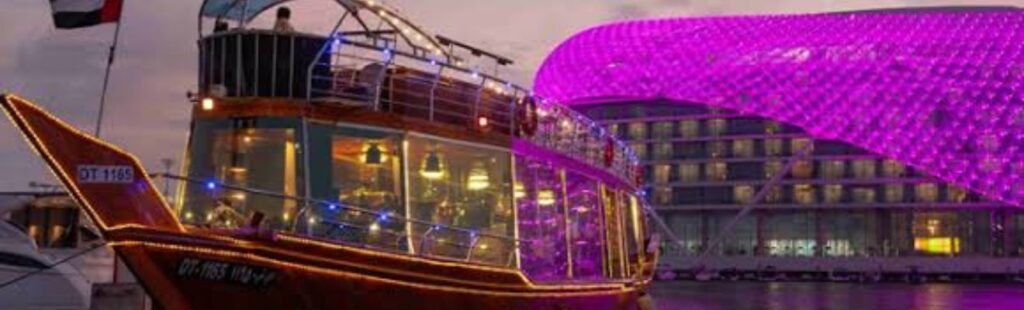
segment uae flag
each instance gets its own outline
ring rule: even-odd
[[[122,9],[123,0],[49,0],[53,14],[55,26],[60,29],[67,29],[93,26],[103,23],[119,22]]]

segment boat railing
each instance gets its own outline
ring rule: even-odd
[[[268,228],[279,232],[358,247],[396,253],[504,267],[515,268],[515,250],[519,243],[513,236],[506,236],[464,227],[426,221],[407,217],[396,210],[369,208],[333,201],[306,198],[287,194],[235,185],[217,183],[164,173],[159,173],[152,177],[182,182],[182,188],[200,188],[208,192],[206,195],[177,195],[179,219],[185,224],[206,228],[233,229],[245,226],[255,212],[294,208],[291,212],[286,210],[281,214],[263,214],[267,218],[260,224],[260,228]],[[205,210],[205,214],[195,214],[195,210]],[[190,196],[190,201],[180,201],[186,196]]]
[[[514,114],[516,101],[530,93],[526,90],[491,75],[450,64],[442,60],[387,47],[354,40],[350,41],[340,34],[330,39],[318,54],[318,59],[309,63],[307,98],[309,102],[365,106],[379,111],[436,122],[477,128],[481,127],[481,119],[486,119],[488,129],[511,135],[514,129]]]
[[[567,107],[535,97],[530,91],[498,77],[445,58],[434,59],[434,54],[410,52],[394,48],[385,40],[347,40],[355,34],[339,33],[330,37],[252,29],[241,29],[210,34],[200,40],[200,91],[206,95],[230,98],[279,98],[304,101],[312,104],[368,108],[376,111],[479,131],[492,131],[516,137],[606,170],[629,182],[636,180],[638,159],[627,145],[592,120]],[[536,101],[537,126],[533,133],[524,133],[517,119],[523,112],[526,100]]]

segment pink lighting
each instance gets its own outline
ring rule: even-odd
[[[1019,147],[1024,143],[1024,48],[1024,11],[1007,9],[931,10],[902,11],[647,20],[606,25],[587,30],[566,41],[547,58],[536,78],[536,93],[548,99],[571,104],[601,103],[604,97],[620,101],[662,99],[718,106],[797,125],[816,137],[839,140],[887,156],[998,201],[1024,207],[1024,186],[1019,185],[1024,154]]]

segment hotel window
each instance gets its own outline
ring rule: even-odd
[[[640,160],[644,160],[648,159],[647,154],[647,144],[642,142],[633,142],[635,143],[630,143],[630,147],[635,153]]]
[[[619,132],[620,124],[617,123],[613,123],[606,126],[610,134],[615,137],[620,138],[622,137],[620,133]]]
[[[858,179],[870,179],[876,177],[876,165],[875,160],[871,159],[864,160],[856,160],[852,162],[853,176]]]
[[[867,204],[876,202],[876,189],[868,187],[857,187],[852,190],[853,201],[856,203]]]
[[[783,166],[782,162],[778,161],[768,161],[764,163],[765,178],[770,179],[778,173],[781,172]]]
[[[733,140],[733,156],[741,158],[749,158],[754,156],[754,145],[753,140],[747,139],[743,139],[739,140]]]
[[[778,156],[783,154],[783,139],[765,139],[764,142],[765,156]]]
[[[647,140],[647,127],[646,123],[640,123],[632,123],[628,124],[628,138],[631,140]]]
[[[710,181],[725,181],[727,178],[727,163],[719,161],[711,162],[706,164],[706,179]]]
[[[699,121],[695,120],[685,120],[679,122],[679,126],[680,136],[689,138],[698,137],[700,134],[699,125]]]
[[[947,201],[960,203],[965,201],[968,195],[969,191],[965,189],[955,186],[951,184],[947,184]]]
[[[673,122],[657,122],[652,125],[652,139],[671,139],[673,136]]]
[[[898,178],[904,176],[906,172],[905,166],[896,161],[886,159],[883,163],[883,173],[885,177],[894,178]]]
[[[843,186],[838,184],[830,184],[824,186],[824,202],[829,203],[838,203],[842,201],[843,191]]]
[[[797,154],[803,150],[806,146],[808,148],[807,151],[809,155],[814,149],[813,141],[808,138],[796,138],[791,140],[791,150],[792,154]]]
[[[654,187],[653,192],[652,202],[657,205],[662,205],[662,206],[671,204],[672,194],[672,187]]]
[[[922,183],[915,185],[915,197],[917,202],[934,202],[938,200],[938,187],[933,183]]]
[[[815,191],[813,185],[805,184],[796,184],[793,188],[794,201],[799,204],[812,204],[816,202]]]
[[[783,187],[778,185],[772,187],[764,198],[764,203],[779,203],[783,200],[785,195]]]
[[[664,184],[669,182],[671,169],[671,165],[663,164],[655,165],[652,167],[654,180],[652,181],[656,184]]]
[[[725,141],[712,141],[707,144],[708,146],[707,150],[708,152],[708,156],[712,158],[718,158],[726,156],[727,149],[727,145]]]
[[[741,204],[749,204],[751,201],[755,193],[754,187],[747,185],[734,186],[734,198],[736,203]]]
[[[672,159],[673,155],[673,145],[670,143],[657,143],[653,145],[653,158],[651,159],[658,160],[665,160]]]
[[[808,179],[813,177],[814,171],[814,166],[813,161],[806,160],[802,160],[797,162],[793,165],[792,172],[792,178]]]
[[[710,136],[718,136],[726,133],[727,125],[727,121],[724,119],[712,119],[708,121],[708,132]]]
[[[679,175],[680,181],[685,182],[696,182],[700,180],[700,168],[699,164],[689,163],[679,164]]]
[[[781,132],[781,124],[775,121],[770,120],[765,122],[765,133],[769,134],[773,134]]]
[[[904,184],[886,184],[885,187],[885,202],[892,203],[900,203],[904,201]]]
[[[822,175],[824,179],[829,180],[836,180],[844,178],[845,174],[845,161],[841,160],[826,160],[821,162]]]

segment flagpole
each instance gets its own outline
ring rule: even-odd
[[[96,137],[99,138],[101,133],[102,123],[104,115],[105,104],[111,70],[115,58],[116,50],[119,40],[119,35],[121,27],[122,19],[119,17],[115,28],[113,41],[109,49],[108,60],[106,67],[103,83],[98,114],[94,132]]]

